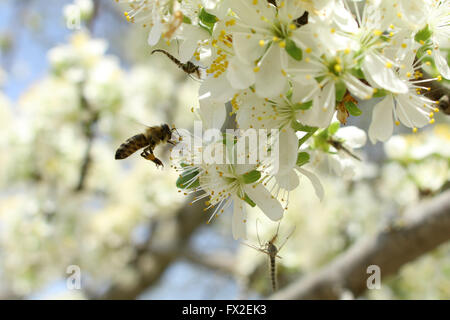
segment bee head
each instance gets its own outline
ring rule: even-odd
[[[163,132],[167,135],[168,139],[170,139],[172,135],[172,131],[168,125],[167,124],[163,124],[162,127]]]

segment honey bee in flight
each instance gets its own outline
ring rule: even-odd
[[[185,63],[181,63],[181,61],[180,61],[172,55],[166,51],[161,49],[156,49],[151,52],[151,54],[152,54],[156,52],[160,52],[164,54],[170,59],[181,69],[186,73],[189,75],[195,74],[198,78],[199,79],[201,79],[200,67],[189,61]]]
[[[153,152],[155,147],[159,144],[163,144],[168,143],[174,145],[177,143],[171,140],[172,136],[172,131],[176,129],[174,128],[171,129],[168,124],[162,124],[161,126],[157,126],[147,127],[144,133],[141,133],[133,136],[120,145],[116,152],[115,157],[116,160],[125,159],[138,150],[145,147],[141,154],[142,157],[155,163],[157,167],[160,166],[164,166],[160,159],[156,158]]]

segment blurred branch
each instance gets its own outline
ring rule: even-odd
[[[450,240],[450,189],[432,199],[425,201],[406,211],[404,224],[383,231],[373,237],[362,240],[349,249],[324,268],[289,285],[270,297],[272,299],[338,299],[343,291],[348,290],[352,292],[354,296],[358,296],[366,290],[366,282],[369,275],[366,271],[369,265],[378,265],[384,278],[397,272],[405,264],[426,253],[440,245]]]
[[[93,2],[94,4],[92,16],[87,23],[87,27],[90,32],[93,33],[94,25],[99,12],[100,4],[100,0],[94,0]]]
[[[226,275],[233,276],[239,273],[236,267],[235,255],[225,252],[220,252],[208,254],[202,254],[189,249],[185,251],[183,256],[190,262],[213,270],[218,271]]]
[[[184,205],[178,210],[172,219],[161,219],[158,223],[154,232],[158,232],[158,230],[164,230],[165,238],[161,239],[159,245],[155,236],[155,243],[150,243],[146,249],[142,248],[136,252],[136,256],[131,267],[138,268],[137,273],[139,278],[133,285],[124,287],[117,284],[113,284],[103,293],[99,294],[92,292],[86,291],[86,295],[92,299],[134,299],[158,281],[170,264],[183,255],[189,243],[190,238],[199,226],[206,222],[203,202],[198,201],[190,205]],[[175,226],[175,231],[169,233],[165,230],[170,230]]]
[[[94,128],[99,119],[99,113],[91,108],[90,104],[85,97],[83,91],[83,85],[81,85],[79,90],[80,94],[81,104],[82,109],[88,112],[88,119],[82,124],[84,133],[86,140],[86,146],[80,170],[79,180],[75,189],[76,192],[82,191],[84,189],[85,183],[87,177],[91,162],[91,154],[92,146],[95,135]]]

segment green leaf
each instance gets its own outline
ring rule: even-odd
[[[254,170],[249,172],[248,172],[242,175],[243,179],[243,182],[246,184],[250,184],[255,182],[259,180],[261,176],[261,172],[257,171],[258,170]]]
[[[335,122],[331,124],[328,128],[328,133],[331,137],[332,136],[338,131],[340,127],[340,123],[339,122]]]
[[[364,74],[361,68],[351,69],[351,74],[355,76],[359,79],[366,79]]]
[[[302,152],[298,153],[297,161],[296,162],[297,166],[301,166],[309,162],[310,158],[310,155],[306,152]]]
[[[212,35],[212,32],[215,24],[218,20],[217,17],[205,11],[203,7],[201,11],[199,14],[199,25],[206,30]]]
[[[345,83],[341,81],[340,81],[335,84],[336,95],[336,100],[338,101],[342,101],[342,99],[343,99],[347,89]]]
[[[192,22],[190,18],[188,16],[184,15],[183,14],[183,18],[182,22],[188,24],[192,24]]]
[[[215,24],[218,20],[216,16],[207,12],[203,7],[200,13],[199,12],[199,17],[200,21],[201,21],[206,24]]]
[[[293,107],[294,110],[307,110],[311,108],[313,103],[312,99],[311,101],[308,101],[304,103],[296,103]]]
[[[362,113],[362,111],[358,108],[356,104],[350,101],[346,102],[344,103],[346,104],[344,104],[349,113],[353,116],[360,116]]]
[[[293,58],[298,61],[301,61],[302,59],[302,52],[301,48],[298,48],[294,41],[290,39],[286,39],[286,44],[285,49],[288,54]]]
[[[427,24],[424,28],[417,32],[414,38],[416,42],[417,42],[421,43],[422,41],[425,42],[430,38],[432,34],[432,30],[430,29],[428,25]]]
[[[291,124],[292,129],[296,130],[294,131],[311,132],[317,130],[317,129],[318,128],[305,125],[302,124],[297,121],[292,121]]]
[[[176,186],[181,189],[188,189],[195,188],[199,186],[199,182],[197,178],[194,182],[190,182],[194,177],[198,175],[199,171],[197,170],[195,170],[195,171],[188,174],[182,173],[178,178],[176,182]],[[190,183],[191,183],[189,186],[187,185]]]
[[[244,198],[243,200],[248,203],[251,207],[255,207],[256,205],[245,192]]]
[[[387,95],[388,93],[388,91],[384,89],[381,89],[377,88],[375,92],[376,93],[373,93],[372,97],[375,98],[383,97]]]

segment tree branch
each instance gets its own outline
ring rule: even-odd
[[[450,189],[437,196],[412,208],[407,211],[404,225],[383,231],[373,237],[362,240],[356,244],[322,269],[306,277],[300,279],[271,296],[270,299],[338,299],[343,290],[350,290],[355,297],[361,294],[366,290],[366,282],[369,275],[366,271],[369,265],[378,265],[381,270],[381,276],[386,277],[395,273],[404,265],[425,253],[450,240]]]
[[[125,287],[116,284],[112,284],[106,291],[100,294],[86,290],[85,294],[91,299],[134,299],[158,281],[169,265],[182,256],[188,245],[190,238],[199,226],[206,222],[207,215],[203,210],[205,204],[199,200],[191,205],[183,205],[176,213],[172,219],[162,219],[158,221],[155,232],[159,231],[165,235],[156,237],[146,248],[142,248],[136,252],[136,257],[133,262],[131,267],[135,268],[139,278],[133,285]],[[174,232],[166,232],[172,228]]]
[[[235,267],[237,266],[235,256],[230,253],[225,252],[221,252],[209,254],[202,254],[189,249],[185,251],[183,256],[190,262],[209,269],[220,272],[226,275],[230,276],[239,275],[239,270]]]

